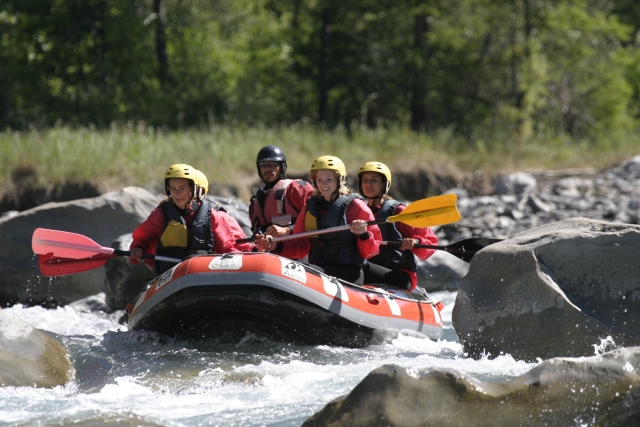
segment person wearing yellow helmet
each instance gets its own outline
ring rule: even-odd
[[[256,160],[257,173],[265,185],[250,199],[249,211],[253,234],[268,234],[274,237],[282,236],[290,234],[300,211],[315,189],[310,184],[303,180],[286,179],[287,164],[285,154],[281,148],[273,145],[268,145],[259,150]]]
[[[203,201],[208,193],[208,186],[209,188],[208,180],[204,173],[196,169],[196,175],[195,182],[197,186],[197,190],[194,199],[198,201]]]
[[[188,164],[174,164],[167,169],[164,175],[164,182],[166,198],[152,211],[148,218],[133,231],[133,238],[130,248],[130,263],[135,264],[140,262],[143,254],[151,254],[177,258],[184,258],[197,253],[210,253],[249,252],[253,246],[249,243],[237,243],[236,241],[245,237],[241,227],[235,219],[226,213],[222,207],[204,200],[205,190],[209,186],[205,176]],[[173,264],[145,259],[145,263],[158,275],[171,268]]]
[[[293,234],[350,224],[349,229],[331,233],[320,234],[313,237],[305,237],[272,243],[272,235],[257,236],[256,243],[259,251],[270,251],[285,257],[298,259],[308,255],[310,264],[329,275],[360,285],[364,283],[363,267],[367,259],[379,254],[380,231],[377,225],[370,225],[366,223],[375,219],[360,194],[353,193],[346,183],[346,170],[343,162],[335,156],[321,156],[314,161],[310,170],[310,178],[315,190],[301,211],[295,224]]]
[[[417,286],[417,269],[416,256],[424,260],[431,256],[435,251],[430,249],[414,248],[415,244],[437,245],[438,239],[430,228],[421,228],[413,227],[402,222],[390,222],[380,226],[383,241],[400,242],[401,246],[382,245],[378,255],[369,259],[364,269],[365,282],[392,285],[412,290]],[[388,167],[383,163],[372,161],[364,164],[358,171],[358,188],[361,194],[366,198],[368,207],[375,216],[376,220],[386,219],[391,216],[399,215],[407,206],[387,196],[392,180],[391,172]]]

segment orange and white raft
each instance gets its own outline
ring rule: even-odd
[[[411,292],[399,289],[384,289],[374,286],[357,286],[316,271],[307,265],[269,253],[234,253],[232,254],[198,256],[185,260],[148,283],[147,288],[128,311],[128,326],[130,330],[148,330],[185,338],[197,338],[212,337],[232,342],[250,334],[280,341],[316,345],[320,344],[359,347],[378,342],[381,337],[404,330],[417,331],[435,340],[442,337],[442,302],[433,302],[421,288]]]

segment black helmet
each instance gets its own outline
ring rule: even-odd
[[[258,164],[262,162],[268,161],[279,162],[281,167],[281,178],[286,178],[286,173],[287,165],[286,158],[285,154],[282,149],[273,145],[269,145],[264,147],[259,151],[257,155],[256,162],[257,167],[260,178],[262,178]]]

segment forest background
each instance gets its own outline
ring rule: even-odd
[[[527,168],[606,167],[638,153],[640,143],[640,2],[634,0],[51,0],[0,0],[0,186],[27,176],[40,182],[89,181],[104,189],[155,181],[170,163],[191,162],[216,182],[242,181],[239,174],[255,177],[255,155],[262,145],[277,144],[286,150],[291,170],[304,171],[318,155],[333,154],[343,158],[351,174],[365,161],[381,160],[395,171],[446,169],[492,173]]]

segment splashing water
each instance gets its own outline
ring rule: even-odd
[[[435,292],[432,297],[443,302],[444,338],[436,342],[416,333],[402,333],[382,344],[358,349],[323,346],[298,346],[271,342],[249,335],[239,344],[220,344],[213,342],[190,342],[172,339],[153,333],[128,330],[116,320],[123,314],[79,313],[69,307],[50,309],[16,306],[6,309],[7,314],[21,318],[38,328],[53,332],[66,347],[77,371],[75,382],[53,389],[41,389],[26,387],[0,387],[0,426],[37,426],[70,424],[127,426],[146,425],[171,426],[252,426],[297,427],[333,399],[350,392],[372,369],[391,363],[417,370],[428,367],[451,368],[484,380],[497,381],[516,377],[530,370],[535,365],[515,360],[509,355],[478,360],[466,358],[451,323],[451,315],[456,292]]]

